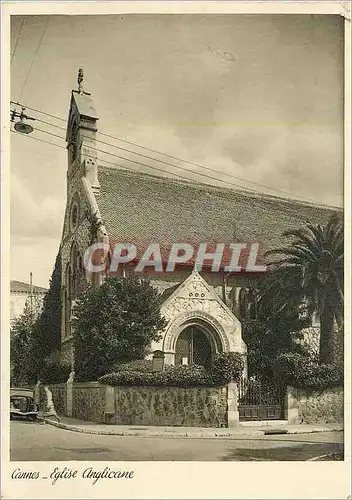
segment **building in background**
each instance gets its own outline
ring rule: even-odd
[[[36,286],[32,284],[13,280],[10,284],[10,321],[11,321],[22,314],[24,310],[27,300],[30,301],[31,297],[38,303],[42,304],[44,297],[48,290],[42,287]]]

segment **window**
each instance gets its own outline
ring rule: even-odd
[[[86,282],[85,270],[84,268],[83,259],[78,250],[76,245],[74,243],[71,248],[70,265],[70,296],[71,300],[75,300],[85,289],[87,283]]]
[[[240,318],[243,319],[247,319],[248,315],[248,291],[245,287],[240,290],[239,297],[239,308]]]
[[[239,309],[240,319],[257,319],[257,302],[258,300],[257,291],[250,287],[251,288],[241,288],[239,295]]]
[[[69,224],[70,222],[70,228],[73,233],[76,229],[78,225],[79,215],[79,206],[77,201],[74,201],[72,204],[70,212],[70,219]]]
[[[78,151],[78,128],[76,123],[73,123],[71,131],[71,140],[69,149],[70,151],[70,163],[72,163],[76,160]]]

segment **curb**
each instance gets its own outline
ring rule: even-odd
[[[168,432],[150,431],[147,433],[143,431],[124,431],[114,430],[110,431],[103,429],[90,429],[62,423],[47,419],[46,418],[45,423],[56,427],[74,432],[93,435],[109,435],[137,437],[143,437],[148,438],[153,437],[166,438],[190,438],[197,439],[201,438],[214,439],[243,439],[255,436],[264,436],[264,431],[260,430],[256,430],[252,432],[241,433],[219,432],[212,433],[200,432]],[[44,420],[41,416],[38,420]]]
[[[300,430],[296,428],[297,429],[288,430],[287,434],[308,434],[324,432],[339,432],[344,430],[343,426],[337,426],[332,428],[324,427],[318,428],[306,429]]]
[[[313,462],[320,461],[336,461],[333,459],[326,458],[329,457],[329,454],[323,454],[325,455],[316,456],[309,459],[307,461]],[[338,461],[344,461],[342,460],[335,460]]]
[[[105,435],[128,436],[142,437],[177,438],[192,438],[197,439],[201,438],[214,439],[237,439],[239,440],[253,437],[254,436],[264,436],[268,431],[251,428],[251,432],[239,432],[221,431],[212,433],[202,432],[193,432],[171,431],[166,433],[165,431],[148,431],[148,433],[141,431],[131,431],[112,429],[111,431],[104,429],[98,429],[86,428],[45,419],[45,423],[66,430],[79,433],[94,435]],[[310,430],[302,430],[300,433],[298,429],[287,430],[286,435],[291,434],[304,434],[322,432],[334,432],[343,430],[342,425],[335,428],[314,428]],[[38,420],[44,421],[44,417],[38,417]],[[276,433],[283,435],[282,431]],[[270,435],[275,435],[272,431]]]
[[[305,461],[316,462],[314,461],[319,461],[324,458],[326,457],[326,453],[325,455],[316,456],[308,459]]]

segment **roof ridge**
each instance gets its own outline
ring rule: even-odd
[[[10,290],[15,286],[22,286],[23,288],[30,289],[30,283],[17,280],[10,280]],[[48,289],[44,287],[37,285],[32,285],[33,289],[33,291],[48,291]]]
[[[295,204],[306,206],[316,207],[328,210],[332,210],[343,211],[343,207],[339,207],[322,203],[299,200],[292,198],[268,194],[264,192],[255,191],[251,192],[244,189],[231,187],[222,187],[210,184],[206,184],[192,179],[187,180],[179,179],[143,172],[103,165],[98,165],[99,170],[104,170],[116,172],[119,174],[124,174],[129,176],[142,177],[148,178],[155,181],[163,183],[190,186],[204,191],[211,190],[218,193],[234,193],[242,195],[249,198],[255,198],[264,200],[285,202],[289,204]]]

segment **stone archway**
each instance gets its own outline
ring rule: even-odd
[[[179,328],[180,331],[178,335],[175,339],[173,348],[175,355],[175,365],[187,364],[193,364],[202,366],[205,368],[210,369],[212,361],[217,353],[223,351],[221,341],[216,332],[209,324],[207,326],[205,323],[198,320],[190,320]]]
[[[238,352],[245,355],[247,351],[246,346],[242,339],[240,322],[221,299],[217,296],[214,290],[195,270],[186,280],[173,290],[172,294],[167,296],[161,307],[161,314],[167,322],[166,328],[162,331],[160,340],[152,343],[151,351],[161,350],[165,355],[165,364],[175,364],[175,352],[177,340],[182,331],[191,326],[198,327],[210,343],[212,356],[219,352]]]

